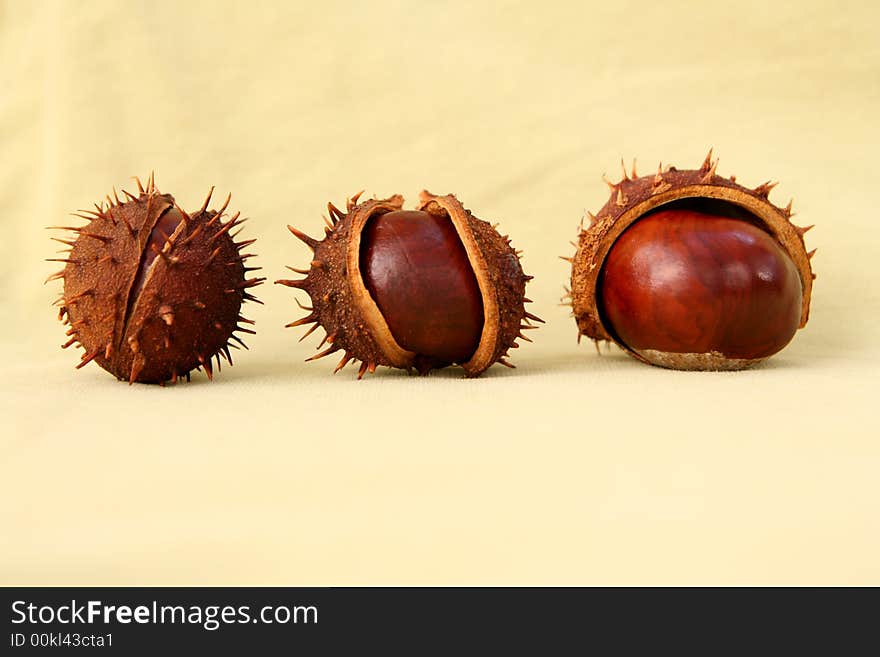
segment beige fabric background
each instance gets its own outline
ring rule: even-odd
[[[876,415],[878,372],[877,166],[880,104],[880,10],[872,2],[387,2],[203,3],[151,2],[34,2],[0,1],[0,330],[3,433],[0,446],[0,582],[24,584],[382,584],[880,583],[880,445]],[[258,238],[259,263],[270,279],[284,277],[284,265],[307,263],[308,253],[284,228],[290,222],[318,235],[325,206],[364,188],[372,195],[455,192],[481,218],[502,221],[535,278],[529,293],[548,326],[515,353],[516,371],[497,367],[473,382],[451,369],[424,379],[386,370],[357,383],[353,369],[331,377],[332,362],[304,363],[318,340],[281,327],[298,315],[291,290],[267,284],[256,291],[267,305],[248,309],[260,333],[212,385],[200,374],[190,384],[167,388],[123,385],[94,365],[77,372],[50,304],[61,285],[41,283],[55,268],[47,227],[154,169],[160,186],[187,208],[197,208],[211,184],[251,219],[243,236]],[[577,346],[575,326],[559,302],[578,221],[606,201],[603,170],[616,179],[622,155],[649,170],[661,160],[683,167],[698,165],[711,145],[721,158],[719,172],[749,184],[781,180],[770,198],[783,205],[794,196],[799,223],[818,225],[808,236],[818,274],[811,323],[783,353],[758,370],[740,373],[678,373],[643,366],[615,350],[598,357],[590,343]]]

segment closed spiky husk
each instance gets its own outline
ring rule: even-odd
[[[247,272],[258,268],[247,267],[244,262],[254,254],[241,254],[241,250],[255,240],[236,243],[229,232],[243,221],[236,212],[227,222],[222,221],[229,197],[219,211],[208,210],[211,192],[200,209],[191,215],[179,208],[171,195],[160,193],[152,175],[145,189],[138,179],[138,196],[123,192],[127,200],[122,203],[116,193],[90,211],[76,214],[90,223],[80,227],[56,227],[76,234],[76,241],[58,240],[70,247],[64,269],[49,278],[63,278],[65,290],[56,304],[60,305],[59,318],[70,327],[65,348],[78,343],[85,350],[77,369],[93,360],[122,381],[152,383],[172,382],[202,367],[210,379],[213,375],[212,357],[219,368],[221,356],[231,364],[230,340],[244,344],[233,332],[254,333],[238,323],[254,323],[239,314],[243,301],[256,300],[247,290],[265,280],[261,278],[246,278]],[[170,235],[164,233],[162,227],[174,227]]]
[[[360,269],[361,234],[371,217],[403,209],[403,199],[399,194],[383,200],[373,199],[358,203],[359,193],[347,202],[345,213],[330,203],[325,238],[319,241],[290,226],[290,231],[313,250],[314,256],[308,269],[289,268],[306,278],[276,282],[306,291],[312,302],[312,307],[301,306],[310,313],[287,327],[313,324],[303,338],[320,326],[327,332],[318,349],[328,343],[329,347],[307,360],[314,360],[341,350],[343,355],[335,371],[339,371],[350,361],[361,361],[358,378],[382,365],[427,373],[435,364],[398,344],[364,282]],[[467,376],[478,376],[496,362],[513,367],[506,359],[509,349],[517,347],[516,339],[527,339],[521,331],[535,327],[532,322],[541,320],[525,310],[525,283],[532,278],[524,275],[517,254],[507,237],[502,237],[490,224],[475,217],[452,195],[438,196],[422,191],[417,209],[451,221],[464,247],[478,283],[483,305],[484,321],[478,347],[468,361],[461,364]]]
[[[588,213],[589,227],[580,229],[577,250],[573,258],[570,295],[573,312],[580,336],[585,336],[595,341],[613,341],[637,359],[647,361],[616,339],[610,327],[606,326],[599,308],[597,289],[604,262],[614,243],[626,229],[651,210],[682,199],[713,199],[729,203],[743,209],[774,237],[791,259],[797,269],[802,285],[802,304],[800,328],[808,322],[812,285],[814,278],[810,261],[815,251],[807,252],[803,237],[812,226],[801,227],[792,223],[792,202],[783,208],[775,206],[767,197],[776,184],[768,182],[751,189],[737,183],[734,175],[726,178],[717,174],[718,159],[713,160],[711,149],[701,167],[694,170],[679,170],[671,166],[659,166],[656,174],[638,177],[634,165],[630,174],[623,166],[623,176],[616,184],[605,180],[611,191],[611,197],[597,214]]]

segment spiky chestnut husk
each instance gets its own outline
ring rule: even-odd
[[[295,280],[280,280],[276,283],[304,290],[312,300],[312,307],[300,306],[310,314],[286,326],[291,327],[313,324],[301,339],[306,337],[320,325],[327,332],[317,349],[329,342],[329,348],[306,360],[314,360],[342,350],[344,354],[333,372],[337,372],[352,360],[361,361],[358,378],[382,365],[425,373],[443,364],[402,347],[396,341],[386,320],[366,286],[361,269],[362,236],[368,221],[373,217],[402,210],[403,198],[399,194],[383,200],[374,199],[358,203],[360,193],[347,201],[345,213],[328,203],[329,220],[326,216],[325,238],[319,241],[290,226],[289,230],[312,249],[314,256],[309,269],[288,268],[307,277]],[[506,360],[509,349],[517,347],[516,339],[530,340],[523,334],[523,330],[537,328],[532,322],[544,321],[525,310],[525,285],[532,277],[523,274],[518,253],[510,245],[510,240],[496,231],[494,226],[475,217],[452,195],[436,196],[423,190],[417,210],[450,220],[462,244],[478,284],[483,306],[483,323],[476,351],[461,365],[468,377],[478,376],[495,363],[515,367]]]
[[[237,348],[230,340],[245,346],[235,332],[255,333],[237,323],[254,324],[239,314],[243,301],[258,301],[247,290],[266,279],[246,278],[247,272],[259,269],[244,264],[254,254],[241,254],[242,249],[256,240],[236,243],[229,231],[242,223],[237,212],[223,224],[222,218],[230,200],[229,195],[219,211],[207,210],[213,187],[199,210],[190,215],[182,210],[171,195],[159,192],[152,174],[146,187],[137,179],[139,196],[122,191],[127,200],[122,202],[115,191],[92,210],[73,214],[90,222],[83,226],[51,227],[76,233],[76,241],[53,238],[70,248],[63,269],[47,279],[64,279],[64,291],[59,301],[59,319],[70,327],[64,349],[77,344],[85,349],[77,370],[93,360],[121,381],[149,383],[176,382],[179,376],[190,378],[190,370],[203,368],[209,379],[213,378],[212,357],[220,368],[220,356],[232,365],[229,346]]]
[[[744,369],[764,358],[746,359],[728,358],[721,353],[695,354],[663,354],[649,360],[625,344],[617,337],[601,311],[599,288],[604,264],[614,244],[624,232],[650,211],[683,199],[707,199],[723,202],[745,211],[749,220],[771,235],[791,260],[797,270],[802,290],[799,328],[803,328],[808,321],[812,286],[814,278],[810,261],[816,250],[807,252],[803,237],[812,226],[800,227],[792,223],[792,202],[784,208],[776,207],[767,197],[777,183],[767,182],[753,189],[737,184],[735,176],[725,178],[717,174],[718,159],[713,160],[711,149],[701,167],[695,170],[680,170],[660,165],[656,174],[638,177],[634,164],[630,174],[622,164],[623,176],[616,184],[605,179],[611,190],[611,198],[596,215],[588,213],[590,224],[587,229],[581,228],[574,258],[564,258],[572,263],[571,287],[566,298],[570,299],[579,334],[595,341],[612,341],[638,360],[677,369]]]

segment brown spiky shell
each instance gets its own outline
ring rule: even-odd
[[[334,372],[340,371],[350,360],[361,361],[358,378],[382,365],[427,373],[431,365],[420,360],[416,354],[398,345],[376,303],[365,286],[360,270],[360,246],[362,233],[370,217],[402,209],[404,200],[399,194],[383,200],[373,199],[358,203],[359,193],[347,201],[345,213],[330,203],[325,238],[319,241],[290,226],[289,230],[313,250],[314,256],[309,269],[290,269],[307,277],[301,279],[276,281],[281,284],[304,290],[311,297],[312,307],[301,306],[308,315],[286,326],[290,327],[313,324],[303,338],[320,326],[327,332],[318,349],[328,342],[330,347],[307,360],[314,360],[338,351],[344,352]],[[532,278],[523,273],[517,253],[506,236],[502,237],[492,225],[473,216],[453,195],[438,196],[422,191],[417,210],[448,218],[452,222],[465,250],[476,277],[483,302],[484,322],[478,347],[469,360],[461,365],[468,377],[478,376],[496,362],[513,367],[506,359],[509,349],[517,347],[516,339],[529,340],[521,331],[535,327],[531,321],[543,321],[525,310],[525,284]]]
[[[782,209],[769,201],[769,193],[778,183],[767,182],[751,189],[738,184],[734,175],[726,178],[717,174],[718,159],[713,160],[711,149],[701,167],[695,170],[679,170],[671,166],[659,166],[656,174],[639,177],[634,167],[629,174],[622,162],[623,176],[616,184],[605,179],[611,191],[611,197],[597,214],[588,213],[590,227],[580,229],[577,250],[573,258],[570,295],[573,312],[580,336],[585,336],[595,341],[613,341],[637,359],[645,360],[617,340],[605,324],[598,309],[597,286],[604,262],[613,244],[622,233],[650,210],[681,199],[715,199],[728,202],[747,211],[776,239],[795,264],[801,280],[803,293],[800,328],[808,322],[812,285],[814,278],[810,262],[815,250],[807,252],[803,237],[812,226],[800,227],[791,222],[792,202]]]
[[[239,314],[243,301],[256,300],[247,290],[265,279],[246,277],[247,272],[258,268],[246,267],[245,260],[254,254],[240,254],[241,249],[255,240],[235,243],[229,231],[242,222],[237,212],[226,223],[222,221],[230,196],[219,211],[207,210],[211,192],[200,209],[190,215],[179,208],[171,195],[160,193],[152,175],[145,189],[138,179],[139,196],[123,192],[128,199],[121,203],[116,192],[93,211],[76,214],[90,223],[80,227],[56,227],[77,234],[76,241],[58,240],[71,248],[64,269],[49,278],[63,278],[65,288],[59,301],[59,319],[70,326],[65,348],[78,343],[85,350],[77,369],[93,360],[122,381],[152,383],[174,382],[194,369],[203,368],[210,379],[213,375],[212,357],[220,364],[220,355],[230,363],[229,340],[243,344],[234,331],[253,332],[238,323],[254,323]],[[172,234],[157,243],[152,231],[167,212],[179,212],[183,219]],[[148,251],[155,254],[150,266],[141,273]]]

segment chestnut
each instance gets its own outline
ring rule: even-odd
[[[67,257],[51,259],[65,263],[65,267],[48,279],[63,279],[63,292],[57,301],[60,321],[69,326],[67,342],[61,347],[80,346],[84,349],[77,369],[93,361],[122,381],[148,383],[176,382],[183,375],[189,380],[191,371],[204,369],[208,379],[213,379],[212,358],[220,369],[220,357],[233,364],[229,348],[245,342],[235,332],[255,333],[241,324],[254,324],[239,313],[245,301],[259,302],[249,291],[266,279],[248,277],[248,273],[261,268],[247,266],[245,261],[254,255],[240,252],[255,239],[236,242],[230,231],[246,221],[237,213],[223,222],[230,195],[219,210],[209,210],[213,187],[199,210],[189,213],[180,208],[172,195],[160,192],[152,174],[145,187],[137,177],[138,195],[123,190],[124,201],[116,193],[90,210],[73,214],[88,222],[84,225],[51,227],[74,233],[76,240],[52,238],[67,246]]]
[[[358,378],[380,365],[425,372],[459,363],[469,377],[478,376],[496,362],[513,368],[506,358],[518,339],[529,340],[523,333],[541,319],[525,310],[525,284],[532,278],[523,273],[518,252],[488,223],[476,218],[452,195],[436,196],[423,191],[416,210],[404,210],[402,196],[359,202],[360,193],[347,201],[345,213],[329,203],[324,240],[315,240],[290,225],[289,230],[315,252],[308,269],[289,268],[306,278],[275,282],[306,291],[313,305],[302,307],[310,313],[286,326],[312,325],[303,338],[320,326],[327,332],[318,349],[328,342],[330,346],[309,361],[343,350],[336,372],[353,360],[361,361]]]
[[[655,175],[639,177],[634,169],[617,183],[609,183],[613,196],[597,215],[590,214],[590,226],[580,231],[577,252],[572,260],[571,303],[580,334],[595,340],[613,341],[637,359],[657,366],[688,370],[737,370],[753,366],[783,349],[808,319],[813,276],[810,261],[814,252],[806,252],[802,235],[812,227],[799,227],[791,223],[791,202],[784,208],[775,207],[768,199],[771,182],[751,190],[717,174],[711,151],[699,169],[682,171],[661,165]]]
[[[366,225],[361,244],[361,271],[367,288],[388,324],[395,341],[402,347],[432,362],[432,366],[466,362],[477,349],[484,320],[482,299],[477,281],[463,245],[449,219],[422,211],[406,211],[400,210],[372,217]]]

